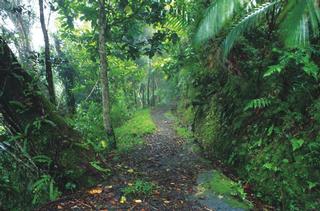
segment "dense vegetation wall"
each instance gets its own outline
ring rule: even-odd
[[[214,159],[222,160],[226,165],[232,166],[243,180],[248,182],[258,197],[282,210],[307,210],[314,209],[320,206],[319,180],[320,176],[320,136],[319,132],[320,120],[319,115],[320,103],[319,98],[318,67],[316,63],[318,57],[319,49],[313,47],[313,53],[309,54],[306,50],[299,49],[288,51],[282,50],[277,42],[272,42],[262,39],[252,44],[244,40],[230,56],[228,69],[222,68],[216,68],[209,70],[199,67],[193,70],[193,88],[188,90],[188,94],[182,95],[179,104],[178,109],[185,123],[192,125],[198,142],[202,145],[204,152]],[[235,61],[236,56],[242,58]]]

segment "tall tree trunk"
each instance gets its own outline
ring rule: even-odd
[[[94,159],[94,153],[81,147],[82,139],[78,132],[72,129],[59,114],[58,115],[53,106],[41,93],[36,81],[20,66],[16,58],[4,40],[0,36],[0,111],[6,126],[13,134],[21,136],[21,140],[26,140],[28,153],[32,156],[41,155],[45,155],[51,158],[52,164],[49,170],[52,175],[58,176],[62,183],[61,184],[63,187],[63,177],[67,177],[75,182],[85,183],[85,174],[91,172],[89,161]],[[67,174],[72,171],[72,175]]]
[[[65,65],[60,65],[60,76],[63,82],[65,88],[66,100],[67,107],[70,114],[75,114],[76,108],[75,96],[74,95],[72,91],[72,90],[74,87],[74,69],[70,66],[68,61],[64,54],[61,50],[59,38],[55,37],[55,45],[57,53],[57,54],[64,64]]]
[[[134,98],[134,102],[135,106],[138,106],[137,98],[136,89],[134,89],[133,92]]]
[[[40,16],[40,18],[41,26],[44,38],[45,46],[45,61],[46,77],[48,88],[49,95],[50,97],[50,101],[54,104],[56,104],[56,100],[54,86],[53,80],[52,67],[50,59],[50,46],[48,34],[45,23],[44,14],[43,4],[43,0],[39,0]]]
[[[151,97],[152,101],[152,106],[155,106],[156,99],[155,98],[155,87],[156,89],[155,84],[155,74],[153,71],[152,76],[152,99]]]
[[[106,52],[105,46],[106,40],[106,35],[105,37],[106,29],[106,21],[105,4],[105,0],[99,0],[99,22],[100,28],[99,41],[99,45],[100,67],[100,75],[102,91],[102,98],[103,114],[103,118],[104,128],[106,132],[107,137],[109,140],[109,145],[111,149],[115,149],[116,147],[116,140],[115,136],[111,122],[110,113],[110,106],[109,89],[108,72],[108,68]]]
[[[145,86],[142,82],[140,89],[142,104],[142,108],[145,108]]]
[[[147,87],[147,103],[149,107],[151,105],[150,98],[150,68],[148,71],[148,75],[147,78],[148,76]]]

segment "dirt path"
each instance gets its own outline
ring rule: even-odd
[[[205,203],[200,203],[201,199],[193,197],[198,175],[202,172],[210,168],[209,163],[202,159],[193,147],[189,146],[186,141],[180,138],[174,133],[174,122],[165,116],[166,109],[155,109],[152,113],[153,119],[157,126],[157,132],[144,138],[147,144],[130,153],[117,158],[115,156],[110,164],[110,168],[113,169],[113,177],[104,184],[94,188],[92,192],[79,193],[67,198],[63,198],[50,205],[50,209],[47,207],[42,210],[215,210],[206,206]],[[123,189],[138,179],[154,183],[157,187],[150,195],[133,198],[127,196],[125,202],[123,199]],[[225,208],[217,210],[234,210]]]

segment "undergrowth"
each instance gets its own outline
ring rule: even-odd
[[[138,179],[139,180],[135,180],[133,183],[129,183],[127,187],[123,188],[122,191],[124,195],[125,196],[140,197],[149,196],[157,187],[154,183]]]
[[[156,130],[156,126],[151,117],[150,110],[148,109],[143,109],[145,110],[140,110],[134,113],[133,117],[126,122],[120,127],[115,129],[115,133],[117,138],[117,142],[118,150],[120,153],[129,151],[140,145],[144,144],[143,137],[144,136],[152,133]]]

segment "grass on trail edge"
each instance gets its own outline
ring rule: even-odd
[[[179,120],[176,116],[169,111],[165,113],[166,118],[167,118],[173,121],[174,123],[174,129],[177,135],[182,138],[187,139],[192,139],[193,137],[193,136],[192,132],[187,129],[187,128],[180,125]]]
[[[140,145],[144,144],[143,136],[148,135],[146,134],[151,134],[156,130],[156,126],[151,117],[150,109],[144,109],[136,112],[135,113],[131,119],[130,119],[126,122],[120,127],[115,129],[115,133],[117,138],[118,152],[122,153],[125,152],[132,150]]]

